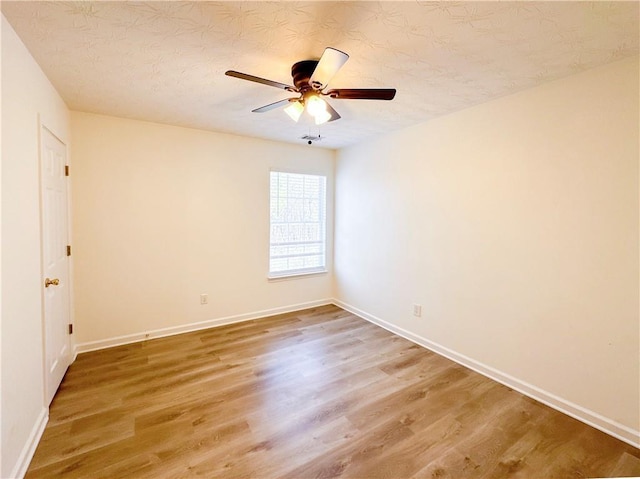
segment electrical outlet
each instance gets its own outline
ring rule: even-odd
[[[422,306],[419,304],[413,304],[413,315],[417,317],[421,317],[422,315]]]
[[[200,304],[203,305],[208,304],[208,294],[201,294],[200,297]]]

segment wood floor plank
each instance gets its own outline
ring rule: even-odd
[[[611,477],[640,476],[640,451],[332,305],[82,354],[71,366],[51,406],[50,419],[28,471],[27,478],[341,478],[452,478]]]

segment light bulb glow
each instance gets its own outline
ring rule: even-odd
[[[315,118],[315,123],[316,125],[320,125],[325,123],[331,119],[331,114],[325,110],[323,110],[316,114],[314,118]]]
[[[295,101],[285,108],[284,110],[289,116],[292,119],[297,123],[301,115],[304,110],[303,104],[299,101]]]
[[[316,117],[323,112],[326,112],[326,102],[317,96],[314,95],[309,97],[306,101],[307,109],[308,112],[311,116]]]

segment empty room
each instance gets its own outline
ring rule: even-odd
[[[1,1],[1,289],[0,478],[535,478],[640,477],[640,2],[358,1],[256,2]]]

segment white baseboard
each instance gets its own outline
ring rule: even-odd
[[[417,335],[339,300],[334,299],[332,303],[393,333],[441,355],[542,403],[606,433],[635,447],[640,449],[640,431],[634,430],[626,426],[528,383],[493,368],[427,339]]]
[[[147,331],[100,340],[76,344],[74,354],[74,359],[80,353],[92,351],[163,337],[215,327],[291,312],[334,303],[332,299],[324,299],[291,305],[265,310],[219,318],[193,323]]]
[[[24,446],[22,451],[9,477],[17,479],[22,479],[25,475],[44,431],[49,418],[48,413],[48,408],[43,407]]]

